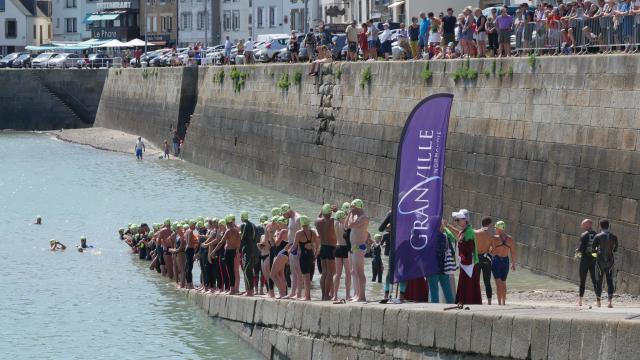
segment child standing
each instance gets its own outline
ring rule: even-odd
[[[374,234],[374,243],[372,247],[373,254],[372,265],[373,276],[372,281],[375,282],[377,278],[377,283],[382,283],[383,265],[381,255],[381,244],[382,234]]]
[[[165,140],[164,143],[163,147],[164,149],[164,154],[163,158],[165,159],[169,159],[169,146],[167,140]]]

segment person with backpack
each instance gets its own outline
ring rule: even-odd
[[[596,235],[593,241],[593,251],[592,255],[596,260],[597,279],[596,284],[596,295],[597,299],[596,306],[600,307],[603,281],[603,277],[606,278],[608,295],[608,307],[612,308],[612,301],[614,290],[613,273],[615,260],[614,259],[614,254],[618,248],[618,238],[609,230],[610,224],[607,219],[601,219],[600,224],[601,232]]]
[[[587,273],[589,273],[593,286],[594,291],[596,288],[596,262],[594,257],[592,256],[593,252],[593,243],[594,239],[597,234],[592,227],[593,223],[591,219],[584,219],[581,224],[581,227],[584,232],[581,234],[579,247],[576,250],[575,257],[580,260],[579,269],[579,295],[578,306],[582,306],[585,288]]]

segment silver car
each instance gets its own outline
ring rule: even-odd
[[[277,61],[279,53],[283,48],[286,48],[288,41],[289,37],[277,37],[279,38],[274,38],[266,42],[258,51],[254,51],[255,59],[256,61],[263,62]]]
[[[71,53],[62,53],[64,54],[59,54],[48,61],[48,67],[51,68],[62,68],[62,69],[74,67],[77,63],[78,59],[80,59],[79,55]]]
[[[47,68],[50,60],[54,58],[59,54],[55,53],[42,53],[32,60],[32,68]]]

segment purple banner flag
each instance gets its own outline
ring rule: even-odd
[[[403,130],[398,147],[392,210],[392,229],[391,234],[393,247],[394,278],[396,282],[429,276],[439,272],[436,254],[436,239],[442,219],[446,139],[453,94],[435,94],[421,101],[414,109],[408,118]]]

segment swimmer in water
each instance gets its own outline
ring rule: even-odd
[[[78,250],[79,252],[83,252],[87,249],[89,248],[93,248],[93,246],[91,245],[87,245],[87,240],[86,236],[82,236],[80,239],[80,245],[77,245]]]
[[[50,242],[50,250],[52,251],[61,250],[65,250],[66,248],[67,247],[63,244],[59,242],[54,239],[51,239]]]
[[[42,223],[42,219],[40,215],[39,214],[36,218],[35,222],[33,223],[36,225],[41,225]]]

